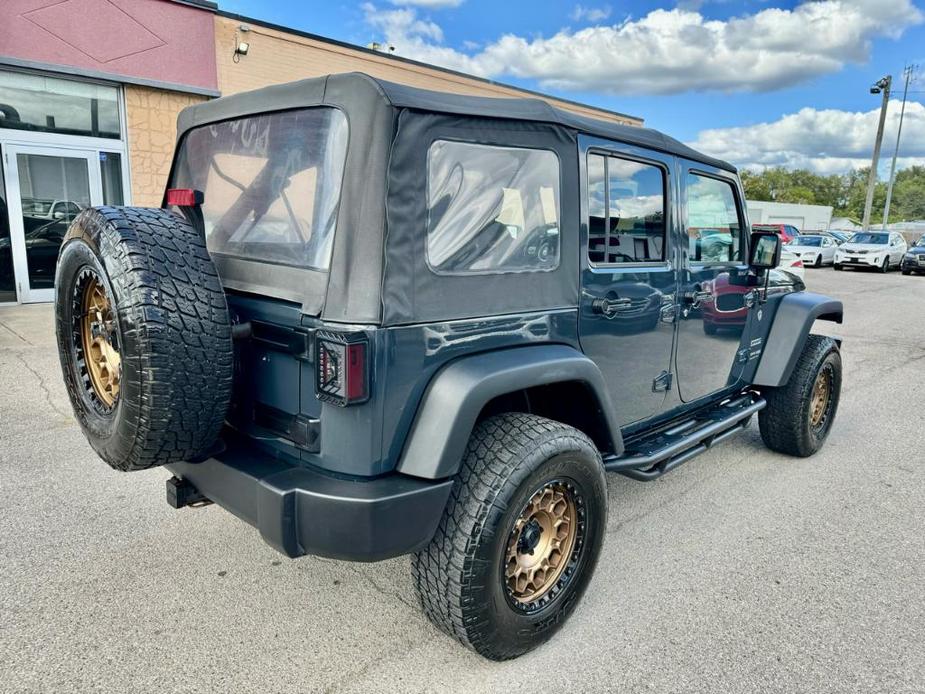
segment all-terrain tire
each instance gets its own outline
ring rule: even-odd
[[[474,430],[442,520],[430,545],[413,557],[412,572],[424,613],[438,628],[488,659],[504,660],[516,657],[547,641],[571,614],[587,587],[598,558],[606,524],[606,487],[600,454],[585,434],[563,424],[529,414],[507,413],[484,420]],[[576,497],[576,530],[581,532],[559,581],[548,594],[529,604],[519,603],[511,590],[505,572],[514,531],[529,501],[553,483],[567,485]]]
[[[820,450],[828,435],[835,417],[840,397],[842,374],[842,363],[837,344],[829,337],[810,335],[786,385],[776,388],[765,389],[763,393],[768,405],[759,412],[759,429],[764,442],[771,450],[799,457],[807,457]],[[818,421],[814,422],[814,391],[821,377],[827,379],[828,397],[817,413]]]
[[[231,398],[233,359],[230,322],[225,296],[202,234],[180,217],[163,209],[102,207],[84,210],[72,223],[60,251],[56,277],[56,330],[61,366],[75,416],[94,450],[113,468],[127,472],[200,457],[216,442]],[[101,350],[118,355],[107,366],[107,391],[103,392],[91,368]],[[107,310],[91,312],[97,319],[90,330],[87,326],[86,292],[91,288]]]

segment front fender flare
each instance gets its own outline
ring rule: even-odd
[[[755,373],[752,383],[760,386],[779,387],[787,383],[805,344],[814,322],[818,320],[832,321],[841,324],[843,320],[843,305],[841,301],[822,295],[804,291],[784,295],[780,300]]]
[[[598,367],[586,356],[572,347],[561,345],[540,345],[514,348],[464,357],[445,366],[434,376],[423,396],[397,468],[397,472],[427,479],[439,479],[452,476],[458,471],[468,440],[482,408],[494,398],[530,387],[577,381],[585,384],[596,399],[599,412],[605,423],[613,451],[619,455],[623,448],[619,424],[602,375]]]

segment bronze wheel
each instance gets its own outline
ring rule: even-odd
[[[550,483],[535,492],[519,516],[509,537],[507,545],[505,580],[511,596],[516,602],[528,605],[542,598],[556,585],[568,562],[577,536],[577,509],[572,491],[564,483]]]
[[[83,376],[89,392],[103,411],[112,411],[118,399],[122,374],[122,364],[115,312],[108,292],[97,274],[90,270],[86,270],[75,285],[74,303],[78,306],[76,330],[83,369]]]
[[[520,610],[529,612],[542,607],[559,593],[568,581],[581,549],[584,524],[583,519],[583,502],[575,486],[566,480],[556,480],[545,484],[534,492],[520,512],[508,537],[505,556],[504,580],[509,600]]]
[[[832,376],[831,369],[824,368],[819,371],[813,386],[810,408],[810,422],[811,426],[814,430],[818,430],[825,423],[829,408],[829,404],[831,399],[832,381]]]

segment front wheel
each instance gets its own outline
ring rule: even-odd
[[[441,523],[430,545],[413,557],[412,567],[416,588],[425,613],[438,628],[489,660],[504,660],[520,656],[548,640],[572,613],[587,587],[599,556],[607,517],[606,488],[601,458],[593,443],[577,429],[533,415],[510,413],[489,418],[475,428]]]
[[[820,450],[830,431],[839,404],[842,375],[842,363],[838,347],[832,338],[815,335],[810,335],[786,385],[766,390],[763,394],[768,404],[759,414],[759,429],[764,442],[771,450],[799,457],[808,457]]]
[[[883,262],[880,268],[880,272],[884,274],[888,273],[890,269],[890,262],[889,257],[885,257]]]
[[[843,266],[842,265],[837,263],[833,263],[833,266],[834,270],[838,271],[842,271],[843,270]]]
[[[821,255],[820,255],[816,257],[816,258],[813,265],[814,268],[821,268],[822,266],[822,259]]]

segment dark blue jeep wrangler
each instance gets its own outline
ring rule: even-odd
[[[815,320],[842,321],[842,303],[804,290],[800,281],[777,270],[780,243],[775,234],[751,234],[737,170],[652,130],[602,122],[559,111],[539,100],[477,98],[428,92],[349,73],[274,87],[194,106],[182,112],[169,189],[160,209],[102,207],[83,211],[68,231],[57,268],[57,330],[62,367],[76,415],[94,449],[109,465],[126,472],[164,465],[172,473],[167,498],[176,508],[214,502],[253,525],[281,553],[373,561],[413,552],[412,569],[423,608],[436,626],[489,659],[514,658],[549,638],[574,609],[592,576],[607,522],[606,470],[652,481],[747,426],[756,413],[765,444],[785,454],[808,457],[822,447],[836,414],[841,382],[839,343],[810,333]]]

